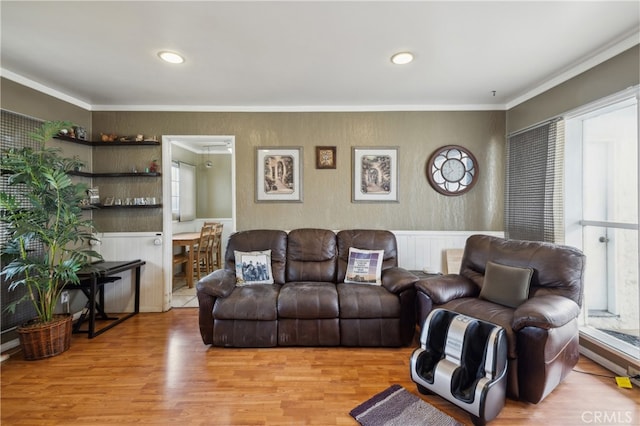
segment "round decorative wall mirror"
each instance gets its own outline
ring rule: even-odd
[[[473,154],[465,148],[457,145],[448,145],[439,148],[432,154],[428,161],[426,168],[426,174],[429,182],[436,191],[444,195],[451,196],[464,194],[470,190],[477,181],[479,172],[477,161]]]

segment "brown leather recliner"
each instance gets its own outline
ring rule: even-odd
[[[437,307],[446,309],[502,326],[507,331],[508,376],[507,393],[509,397],[535,403],[540,402],[560,383],[576,364],[579,356],[578,331],[578,320],[583,298],[583,280],[586,258],[580,250],[571,247],[539,242],[511,240],[483,235],[475,235],[468,238],[461,263],[460,273],[440,276],[421,280],[416,283],[419,324],[422,324],[431,310]],[[483,284],[488,261],[503,265],[533,269],[527,300],[515,308],[502,305],[479,297]]]

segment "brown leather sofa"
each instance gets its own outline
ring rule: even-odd
[[[502,326],[507,332],[507,351],[508,361],[507,396],[537,404],[543,399],[560,383],[578,362],[578,318],[583,300],[583,278],[585,266],[585,255],[576,248],[539,242],[510,240],[484,235],[474,235],[467,239],[459,274],[450,274],[422,280],[416,283],[418,310],[418,320],[421,325],[433,308],[442,308]],[[529,268],[532,272],[529,289],[524,302],[514,307],[505,306],[481,297],[488,262],[520,268]]]
[[[251,230],[234,233],[229,239],[225,255],[224,269],[215,271],[199,281],[197,287],[200,332],[204,343],[227,347],[320,346],[402,346],[410,344],[415,332],[415,283],[418,279],[415,275],[397,266],[397,242],[392,232],[380,230],[345,230],[336,232],[320,229],[297,229],[287,232],[276,230]],[[366,250],[384,250],[380,285],[344,283],[350,247]],[[247,252],[271,250],[271,264],[274,283],[236,286],[235,251]]]

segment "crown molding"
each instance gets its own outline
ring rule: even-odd
[[[317,106],[312,105],[306,106],[208,106],[204,105],[200,106],[192,105],[95,105],[91,108],[95,111],[145,111],[168,112],[174,111],[187,112],[383,112],[406,111],[450,111],[505,110],[505,104],[466,104],[460,105],[438,104],[436,105],[351,105]]]
[[[506,109],[508,110],[554,87],[559,85],[588,70],[639,44],[640,44],[640,28],[636,28],[630,32],[591,55],[587,58],[577,62],[570,66],[564,71],[561,72],[530,90],[506,103]]]
[[[64,93],[52,88],[20,75],[0,67],[0,76],[20,84],[27,87],[56,98],[74,105],[92,112],[92,106],[88,103]]]

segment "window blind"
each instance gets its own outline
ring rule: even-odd
[[[507,141],[506,158],[507,156],[505,195],[505,235],[509,238],[514,239],[562,243],[564,238],[563,222],[564,121],[557,119],[509,136]]]
[[[35,149],[39,147],[38,143],[32,140],[30,134],[34,132],[42,125],[43,121],[7,111],[3,109],[0,113],[0,147],[3,151],[12,148],[30,147]],[[5,282],[4,276],[0,277],[1,295],[1,327],[2,333],[26,322],[35,316],[35,311],[30,302],[24,302],[17,305],[15,313],[10,313],[5,310],[7,305],[23,298],[26,294],[26,288],[22,285],[11,291],[8,290],[9,283]],[[2,173],[0,177],[0,191],[16,196],[19,201],[28,207],[28,202],[23,190],[20,185],[8,186],[9,175]],[[4,247],[9,238],[6,223],[0,222],[0,245]],[[41,253],[43,248],[41,243],[36,243],[29,248],[36,253]],[[2,258],[1,267],[5,265],[6,259]]]

